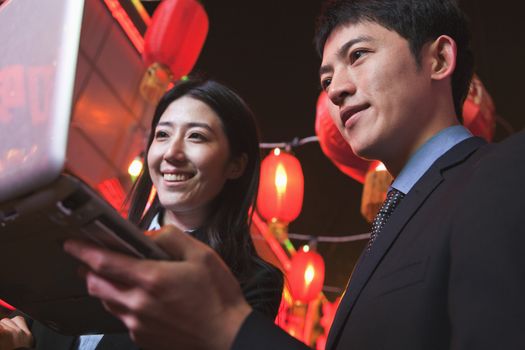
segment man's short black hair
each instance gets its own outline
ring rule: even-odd
[[[470,34],[465,16],[454,0],[328,0],[324,5],[320,16],[318,17],[314,42],[317,51],[321,58],[326,40],[334,29],[342,25],[351,24],[367,21],[374,22],[390,30],[394,31],[407,40],[417,63],[421,63],[421,50],[425,44],[437,38],[441,35],[449,35],[457,44],[457,58],[456,67],[452,77],[452,90],[455,110],[457,115],[461,120],[463,102],[467,96],[474,69],[474,60],[470,45]]]

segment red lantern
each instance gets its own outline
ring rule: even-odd
[[[491,141],[493,137],[495,128],[495,107],[491,97],[486,90],[479,78],[475,75],[472,80],[467,98],[466,99],[463,106],[463,114],[464,124],[474,135],[479,136],[489,141]]]
[[[320,146],[323,152],[334,164],[340,170],[347,175],[363,184],[367,172],[370,166],[371,162],[363,159],[354,154],[352,150],[331,118],[330,113],[338,113],[335,106],[329,99],[326,93],[322,92],[319,97],[317,103],[316,119],[315,124],[315,131],[318,138]]]
[[[313,300],[318,296],[322,289],[324,281],[325,267],[323,258],[317,252],[310,250],[306,251],[302,249],[293,255],[291,262],[291,268],[288,274],[288,279],[290,287],[290,291],[292,296],[295,300],[307,303]]]
[[[300,213],[302,206],[304,190],[304,179],[301,165],[299,161],[292,155],[277,148],[262,161],[261,168],[261,173],[257,206],[259,212],[267,221],[276,220],[287,223],[296,219]]]
[[[152,21],[145,34],[144,50],[142,56],[143,60],[148,68],[141,85],[141,93],[149,101],[156,102],[162,95],[172,80],[177,80],[191,71],[203,46],[208,30],[208,17],[202,5],[196,0],[162,0],[153,15]]]

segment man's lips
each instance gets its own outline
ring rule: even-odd
[[[366,103],[363,104],[355,105],[344,107],[340,112],[340,116],[342,123],[343,126],[345,126],[346,122],[354,115],[357,113],[370,107],[370,104]]]

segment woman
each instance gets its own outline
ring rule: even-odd
[[[249,231],[250,221],[250,208],[255,205],[259,177],[260,159],[257,131],[253,115],[241,98],[225,86],[213,81],[189,80],[177,83],[160,101],[153,116],[150,135],[146,149],[146,165],[133,190],[129,219],[144,229],[152,230],[168,224],[175,226],[214,248],[230,268],[240,283],[245,298],[253,308],[273,319],[276,315],[280,303],[283,281],[281,272],[257,256]],[[94,342],[97,349],[116,348],[129,349],[133,346],[127,335],[105,335],[100,341],[100,336],[84,336],[79,340],[83,344]],[[74,341],[67,337],[57,336],[35,322],[32,329],[38,348],[52,347],[58,349],[55,341],[58,337]],[[148,201],[153,185],[157,191],[153,201],[148,208]],[[94,345],[87,348],[95,349]]]
[[[155,112],[146,151],[147,159],[143,174],[137,182],[130,211],[130,220],[137,223],[144,229],[170,224],[187,231],[192,235],[215,249],[234,273],[247,293],[248,300],[258,310],[274,318],[279,305],[282,280],[280,272],[259,258],[256,253],[249,232],[250,207],[254,206],[259,180],[260,156],[257,131],[253,115],[243,101],[231,90],[214,81],[185,81],[177,85],[162,98]],[[157,190],[157,194],[150,208],[141,219],[153,184]],[[270,283],[268,290],[255,287],[265,281]],[[182,133],[186,133],[186,141],[183,141]],[[275,296],[275,286],[280,294]]]

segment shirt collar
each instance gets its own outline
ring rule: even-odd
[[[153,218],[148,228],[148,230],[159,230],[161,227],[160,221],[161,213],[162,212],[158,212]],[[193,233],[197,231],[198,229],[196,228],[194,229],[190,229],[184,230],[184,232],[189,233]]]
[[[393,182],[391,186],[404,193],[407,194],[414,185],[431,166],[434,162],[454,146],[464,140],[473,136],[470,131],[461,125],[456,125],[444,129],[439,132],[430,139],[416,151]]]
[[[157,230],[161,228],[159,220],[160,214],[161,213],[157,213],[153,218],[148,228],[148,230]]]

